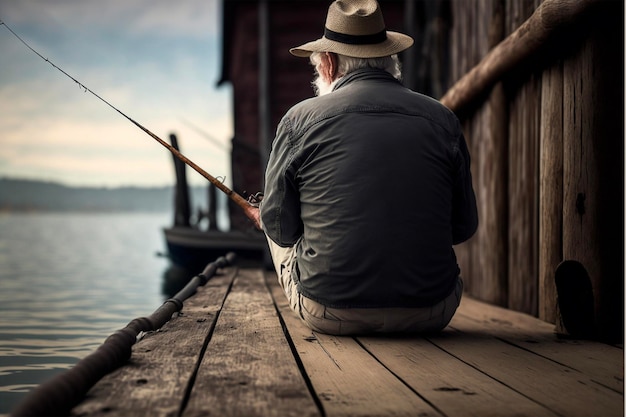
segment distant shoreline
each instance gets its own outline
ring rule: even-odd
[[[68,209],[56,209],[36,208],[14,207],[6,207],[0,206],[0,216],[7,215],[13,215],[17,214],[24,215],[51,214],[143,214],[167,214],[173,212],[173,208],[165,209],[146,210],[142,209],[113,209],[109,210],[105,209],[74,209],[76,210]]]
[[[126,212],[168,212],[173,210],[175,185],[155,187],[124,186],[108,188],[102,187],[75,187],[53,182],[2,177],[0,181],[0,213],[31,213],[54,212],[80,212],[103,213]],[[206,187],[193,186],[189,188],[192,212],[208,207]]]

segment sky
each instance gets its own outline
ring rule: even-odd
[[[230,185],[230,141],[233,135],[232,94],[229,84],[217,86],[221,73],[221,0],[215,0],[44,0],[0,0],[0,69],[0,177],[31,179],[59,182],[71,186],[160,186],[173,184],[175,180],[172,157],[169,151],[121,115],[30,50],[9,31],[8,27],[40,54],[134,120],[168,142],[170,133],[176,134],[182,153],[212,175]],[[205,185],[208,181],[187,167],[188,181],[193,185]]]

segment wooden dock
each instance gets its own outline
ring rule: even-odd
[[[146,335],[134,345],[130,362],[96,383],[83,402],[72,410],[72,415],[89,416],[392,416],[624,416],[623,348],[595,342],[560,339],[554,333],[554,326],[529,316],[485,304],[465,296],[450,326],[439,334],[426,337],[338,337],[315,333],[308,329],[289,308],[273,273],[261,269],[229,267],[224,269],[185,303],[182,313],[171,320],[159,331]]]

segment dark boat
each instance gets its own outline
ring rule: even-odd
[[[264,234],[251,227],[248,231],[236,230],[220,231],[217,226],[217,202],[216,189],[211,183],[207,188],[208,211],[199,213],[193,222],[191,217],[189,190],[186,178],[186,165],[174,156],[174,162],[176,177],[174,224],[163,229],[168,252],[167,256],[175,267],[188,271],[194,274],[203,269],[208,262],[230,251],[236,252],[239,263],[253,262],[257,264],[264,260],[268,249]],[[173,147],[179,150],[176,136],[172,134],[170,140]],[[204,219],[208,219],[208,226],[202,228],[200,224]]]
[[[236,252],[239,261],[261,261],[266,250],[266,242],[262,233],[249,233],[237,231],[224,232],[216,230],[202,230],[192,227],[175,226],[163,229],[168,251],[168,256],[171,262],[180,267],[190,271],[199,271],[207,264],[210,259],[214,259],[229,251]]]

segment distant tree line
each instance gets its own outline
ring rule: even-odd
[[[0,178],[0,212],[57,211],[84,211],[103,212],[126,211],[148,211],[157,212],[172,211],[174,202],[174,186],[148,187],[125,186],[112,188],[100,187],[72,187],[53,182],[7,178]],[[205,187],[190,187],[191,203],[194,209],[207,207],[207,193]]]

